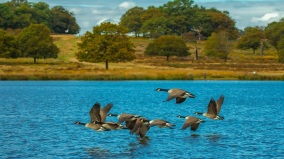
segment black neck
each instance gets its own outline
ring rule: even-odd
[[[82,125],[86,125],[86,123],[79,122],[75,122],[75,124]]]
[[[170,90],[168,89],[159,88],[159,91],[163,91],[168,92]]]

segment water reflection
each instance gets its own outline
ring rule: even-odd
[[[208,134],[210,135],[205,135],[205,136],[209,141],[213,142],[217,142],[221,137],[221,135],[217,134]]]
[[[87,148],[85,149],[92,158],[103,158],[107,157],[112,156],[110,151],[107,149],[102,148],[98,147],[93,147],[95,148]]]

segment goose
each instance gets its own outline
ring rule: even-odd
[[[195,95],[187,91],[177,88],[167,89],[161,88],[157,88],[156,91],[164,91],[169,93],[169,94],[168,98],[164,102],[172,100],[172,99],[176,98],[176,104],[178,104],[183,103],[186,99],[187,98],[195,98]]]
[[[84,123],[77,121],[78,122],[74,122],[76,123],[74,124],[83,125],[88,128],[90,128],[97,131],[109,131],[111,130],[105,127],[101,125],[103,124],[91,123],[92,122],[87,123]]]
[[[168,128],[172,129],[175,125],[165,120],[161,119],[154,119],[149,121],[150,127],[156,126],[160,128]]]
[[[150,125],[149,120],[148,120],[144,118],[137,118],[133,121],[135,121],[135,124],[133,128],[131,128],[130,133],[130,134],[134,134],[134,133],[138,136],[140,136],[140,138],[144,138],[145,137],[147,132],[150,128]]]
[[[218,115],[219,113],[224,100],[224,96],[222,94],[219,99],[216,102],[212,97],[210,100],[207,108],[207,112],[204,113],[200,112],[195,112],[195,114],[201,115],[211,119],[214,120],[222,120],[225,118],[223,117]]]
[[[101,106],[97,101],[91,109],[89,113],[91,117],[93,120],[92,122],[96,121],[101,122],[105,122],[107,114],[113,106],[113,104],[111,103],[108,104],[102,108],[100,108]]]
[[[107,116],[114,116],[118,118],[118,123],[122,123],[129,119],[133,118],[137,118],[141,116],[132,114],[124,113],[119,115],[117,114],[108,113],[110,114],[107,114]]]
[[[183,116],[179,115],[176,117],[181,118],[185,118],[185,121],[182,127],[182,130],[184,130],[189,127],[191,127],[189,128],[193,131],[196,131],[198,129],[200,122],[205,122],[199,118],[191,116]]]
[[[96,121],[93,123],[100,124],[105,128],[112,130],[129,129],[123,125],[119,123],[113,122],[100,122]]]
[[[74,124],[83,125],[88,128],[90,128],[97,131],[106,131],[111,130],[105,127],[100,123],[96,123],[96,122],[100,122],[104,121],[106,117],[105,114],[107,114],[110,109],[111,109],[112,105],[111,103],[105,106],[104,108],[100,109],[100,104],[97,102],[96,102],[91,109],[89,113],[90,117],[90,122],[88,123],[83,123],[78,121]]]

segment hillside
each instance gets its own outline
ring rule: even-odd
[[[274,49],[266,50],[264,56],[253,55],[251,50],[243,51],[235,49],[230,53],[227,63],[220,59],[208,58],[203,53],[203,48],[204,42],[198,43],[197,45],[199,49],[199,60],[194,60],[194,43],[188,43],[192,56],[184,58],[178,57],[170,57],[170,61],[166,61],[166,57],[152,57],[144,56],[143,52],[151,39],[135,38],[131,38],[136,47],[136,51],[137,59],[131,62],[123,63],[109,63],[109,70],[105,70],[105,63],[94,63],[78,62],[74,55],[77,50],[77,44],[80,40],[80,38],[72,35],[53,35],[54,42],[61,50],[58,59],[46,59],[48,60],[39,59],[37,64],[33,64],[33,59],[0,59],[0,72],[1,80],[193,80],[191,79],[198,80],[203,79],[203,74],[206,73],[208,80],[284,80],[284,64],[277,63],[277,55]]]

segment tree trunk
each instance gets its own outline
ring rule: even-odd
[[[169,56],[167,54],[166,58],[167,56],[167,61],[169,61]]]
[[[107,71],[108,69],[108,60],[106,58],[105,65]]]
[[[36,57],[34,57],[34,65],[36,62]]]
[[[196,44],[195,46],[195,52],[196,60],[198,60],[198,49]]]

